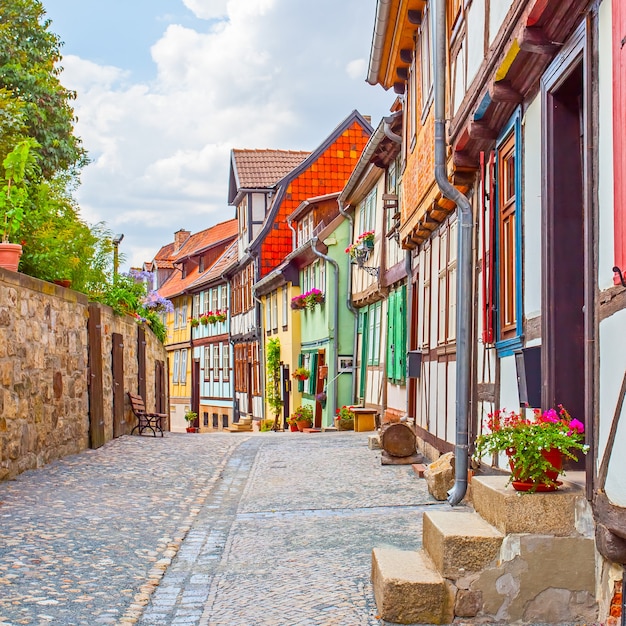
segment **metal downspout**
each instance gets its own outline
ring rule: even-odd
[[[292,221],[293,221],[289,216],[287,219],[287,223],[288,227],[292,230],[292,251],[296,250],[297,238],[297,233],[295,229],[292,225]]]
[[[330,389],[328,389],[328,396],[327,401],[330,408],[331,419],[334,415],[334,412],[337,407],[337,395],[336,390],[337,384],[336,379],[337,379],[338,343],[339,305],[338,307],[339,295],[339,266],[337,262],[326,254],[324,254],[317,249],[317,243],[320,239],[316,236],[311,239],[312,250],[318,257],[328,262],[333,266],[335,277],[335,283],[334,288],[335,294],[335,304],[333,314],[333,325],[331,340],[328,346],[334,346],[335,353],[330,361],[327,380],[330,381]]]
[[[352,291],[352,264],[349,255],[346,255],[348,264],[348,274],[347,297],[346,304],[348,308],[354,316],[355,320],[353,338],[353,356],[352,379],[352,402],[356,402],[356,386],[357,370],[355,366],[356,357],[358,346],[358,317],[359,313],[352,303],[351,297]],[[340,201],[338,198],[338,205],[340,214],[344,216],[350,223],[350,234],[349,241],[352,242],[354,235],[354,222],[352,216],[343,209]]]
[[[460,503],[466,494],[468,475],[468,427],[470,402],[471,356],[469,343],[472,317],[472,231],[473,227],[471,206],[467,197],[454,187],[447,178],[446,157],[445,83],[447,46],[446,35],[446,0],[436,0],[435,19],[435,81],[434,86],[435,178],[441,192],[447,198],[455,202],[458,209],[459,230],[457,260],[458,266],[456,335],[457,339],[456,429],[455,458],[455,482],[448,494],[448,501],[452,506]]]

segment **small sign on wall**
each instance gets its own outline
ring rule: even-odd
[[[353,368],[353,360],[354,360],[352,356],[338,356],[338,373],[352,372]]]

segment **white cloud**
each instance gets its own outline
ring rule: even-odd
[[[156,76],[151,82],[132,84],[128,69],[101,65],[73,56],[64,57],[63,85],[78,92],[75,110],[78,117],[77,129],[93,161],[84,171],[78,197],[84,216],[91,221],[106,220],[111,229],[125,233],[124,246],[128,261],[136,266],[173,238],[173,231],[182,227],[197,231],[234,216],[234,208],[226,206],[230,149],[240,148],[314,149],[354,108],[373,117],[373,123],[388,111],[394,96],[364,83],[376,0],[319,0],[315,3],[296,3],[290,0],[182,0],[201,21],[194,29],[187,24],[169,24],[151,50]]]

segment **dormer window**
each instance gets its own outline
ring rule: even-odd
[[[201,256],[199,259],[199,267],[198,269],[199,273],[203,273],[205,270],[205,266],[204,257]]]

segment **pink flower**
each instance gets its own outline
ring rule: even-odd
[[[568,435],[570,435],[576,432],[580,434],[584,433],[584,424],[575,418],[570,421],[569,426],[569,430]]]
[[[553,423],[557,423],[560,421],[559,417],[557,413],[554,409],[549,409],[542,414],[542,421],[547,422]]]

